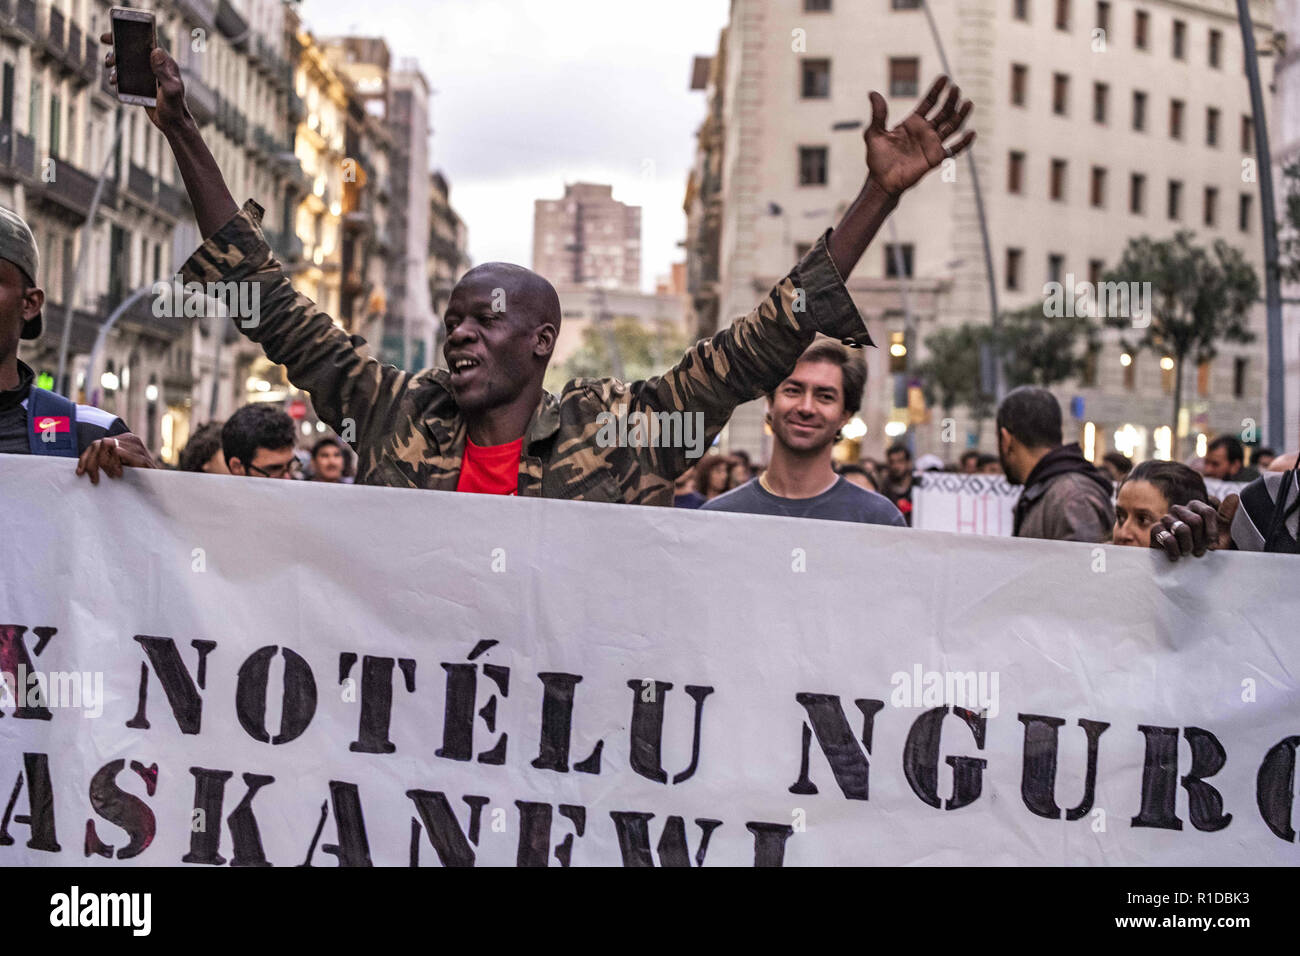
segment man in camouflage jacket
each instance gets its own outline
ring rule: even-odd
[[[626,417],[636,412],[699,416],[707,447],[738,405],[767,393],[783,379],[818,332],[857,346],[873,344],[843,281],[903,192],[944,159],[966,148],[975,134],[966,132],[951,148],[942,143],[959,131],[971,109],[953,86],[940,104],[947,79],[941,77],[905,122],[887,131],[885,101],[872,93],[872,122],[865,133],[869,177],[839,225],[825,235],[751,313],[689,350],[679,363],[660,376],[630,384],[611,379],[579,379],[566,384],[558,397],[544,391],[541,384],[561,322],[558,297],[548,281],[521,267],[495,262],[473,269],[455,286],[446,311],[448,368],[410,373],[377,361],[360,338],[349,335],[294,288],[264,239],[256,202],[237,209],[185,103],[179,68],[161,48],[150,60],[158,81],[158,106],[148,113],[170,142],[206,242],[182,268],[185,281],[255,283],[256,316],[235,317],[242,333],[262,345],[269,360],[285,365],[291,382],[310,393],[317,415],[340,434],[354,433],[360,482],[389,486],[456,490],[468,441],[479,451],[523,439],[515,491],[522,495],[671,506],[675,478],[692,465],[683,447],[601,441],[605,413]]]

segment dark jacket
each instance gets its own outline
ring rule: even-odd
[[[1114,486],[1110,478],[1085,459],[1078,443],[1058,446],[1042,458],[1028,476],[1014,513],[1014,536],[1100,543],[1110,540],[1115,520],[1113,502]]]
[[[675,478],[694,465],[683,447],[618,447],[602,437],[603,423],[616,415],[637,413],[665,419],[698,414],[707,448],[739,404],[761,397],[781,383],[818,332],[854,344],[872,344],[864,322],[828,253],[825,234],[789,275],[779,281],[750,313],[689,349],[678,363],[657,377],[629,383],[610,378],[572,380],[556,395],[545,392],[528,426],[519,470],[518,495],[672,506]],[[442,368],[410,373],[378,361],[360,338],[348,334],[305,296],[298,294],[268,245],[261,227],[262,208],[251,200],[194,253],[182,270],[186,282],[250,282],[259,285],[260,313],[252,322],[231,318],[242,333],[262,347],[269,360],[285,365],[291,382],[310,393],[316,414],[339,434],[355,434],[359,483],[455,491],[468,431]]]

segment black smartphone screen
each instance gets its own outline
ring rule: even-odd
[[[157,84],[149,62],[152,46],[153,24],[148,21],[113,19],[112,25],[117,74],[117,85],[120,92],[129,95],[152,97],[157,95]]]

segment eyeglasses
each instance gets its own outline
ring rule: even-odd
[[[282,479],[286,477],[297,479],[302,476],[302,464],[295,456],[287,464],[274,466],[264,469],[250,463],[246,467],[246,471],[259,476],[275,479]]]

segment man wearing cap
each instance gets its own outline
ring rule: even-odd
[[[31,454],[78,458],[77,475],[86,474],[97,485],[100,468],[113,478],[121,476],[123,466],[156,467],[141,439],[130,433],[124,421],[96,407],[79,405],[62,396],[34,386],[34,370],[18,359],[19,340],[34,340],[41,334],[44,291],[36,285],[39,260],[36,244],[28,224],[13,211],[0,207],[0,454]]]

